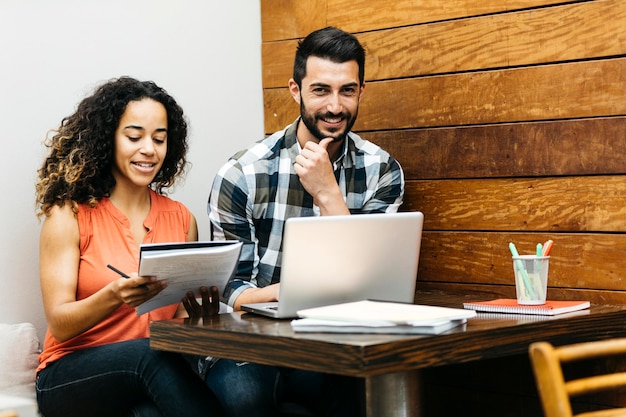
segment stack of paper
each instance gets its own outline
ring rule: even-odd
[[[365,300],[356,302],[339,304],[297,311],[300,318],[290,322],[295,332],[367,333],[438,334],[465,323],[467,319],[476,316],[476,312],[471,310],[421,305]]]
[[[231,240],[227,241],[210,241],[145,244],[140,246],[139,276],[155,276],[159,279],[166,280],[169,285],[155,296],[137,307],[136,312],[140,315],[162,306],[179,303],[189,290],[197,293],[201,286],[216,286],[221,295],[227,283],[235,272],[242,245],[239,241]]]

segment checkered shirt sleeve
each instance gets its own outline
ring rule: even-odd
[[[236,276],[229,283],[223,295],[224,300],[231,306],[241,292],[250,287],[262,287],[279,282],[284,224],[288,218],[319,215],[319,208],[314,205],[312,196],[304,190],[293,168],[294,161],[299,152],[295,131],[297,122],[231,157],[219,170],[214,180],[209,199],[208,210],[213,239],[236,239],[244,242]],[[401,204],[404,192],[404,175],[399,163],[379,147],[351,132],[347,138],[343,154],[334,164],[335,175],[351,214],[396,212]]]

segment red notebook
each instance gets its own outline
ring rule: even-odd
[[[478,311],[502,313],[528,314],[541,315],[556,315],[579,310],[590,308],[590,301],[562,301],[548,300],[544,305],[524,305],[518,304],[516,299],[496,299],[496,300],[477,302],[467,302],[463,303],[464,308]]]

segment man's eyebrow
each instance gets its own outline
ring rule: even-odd
[[[330,84],[319,82],[313,82],[315,83],[311,83],[310,86],[315,87],[330,87]],[[360,85],[356,82],[351,82],[341,86],[342,88],[351,87],[357,87]]]
[[[313,82],[315,83],[311,83],[310,86],[315,87],[330,87],[330,85],[326,83],[318,82]]]

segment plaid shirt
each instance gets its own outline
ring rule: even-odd
[[[293,168],[295,160],[301,149],[296,138],[298,119],[295,123],[231,157],[216,175],[209,199],[208,213],[211,224],[212,237],[217,240],[236,239],[244,242],[236,277],[231,280],[222,295],[231,306],[241,292],[253,286],[263,287],[279,281],[282,249],[282,239],[285,222],[289,217],[320,216],[319,208],[313,204],[313,198],[302,186]],[[381,148],[351,132],[346,137],[343,154],[334,163],[335,176],[351,214],[396,212],[401,204],[404,192],[404,177],[400,164]]]

